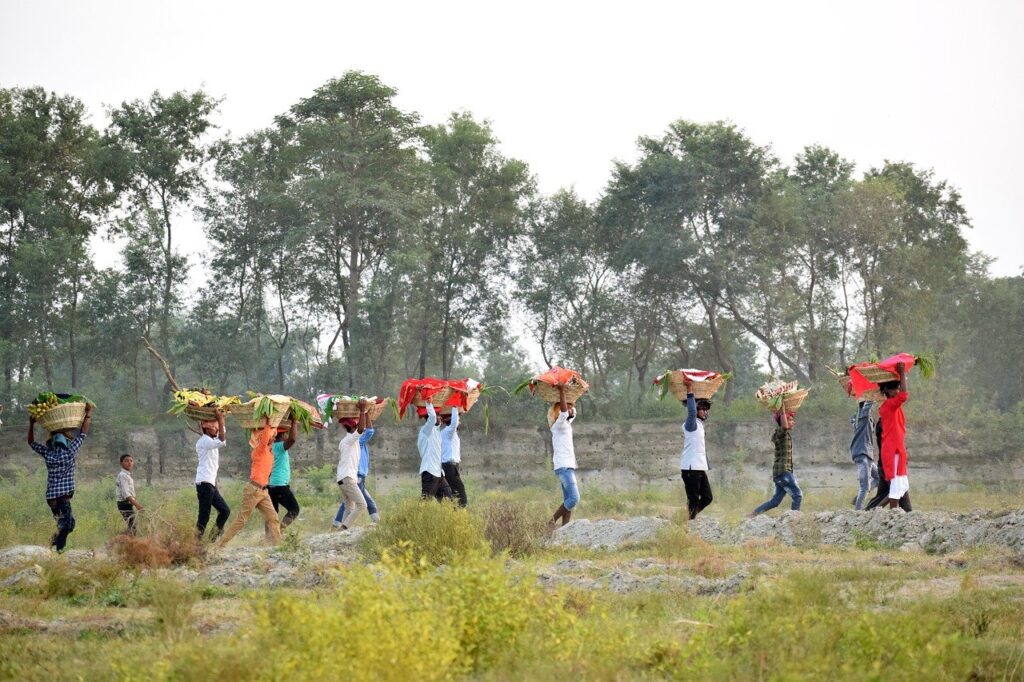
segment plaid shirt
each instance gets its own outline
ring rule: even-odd
[[[775,446],[775,455],[772,474],[773,478],[785,473],[793,473],[792,437],[790,431],[779,426],[772,435],[772,440]]]
[[[32,449],[44,459],[47,469],[47,478],[46,499],[48,500],[71,494],[75,491],[74,475],[77,453],[86,437],[86,433],[81,433],[70,441],[67,449],[52,447],[34,441],[31,445]]]

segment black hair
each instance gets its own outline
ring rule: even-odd
[[[704,409],[706,410],[711,409],[712,401],[707,399],[698,399],[696,402],[696,409]]]
[[[900,381],[896,380],[884,382],[879,384],[879,390],[898,390],[900,385]]]
[[[123,463],[126,458],[132,457],[133,456],[129,453],[125,453],[120,456],[119,463]]]

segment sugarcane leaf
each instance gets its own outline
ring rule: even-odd
[[[915,363],[919,368],[924,379],[930,379],[934,376],[935,368],[934,359],[927,355],[915,355]]]
[[[533,380],[533,378],[531,377],[526,379],[519,384],[513,389],[512,394],[515,395],[521,393],[524,389],[528,387]]]

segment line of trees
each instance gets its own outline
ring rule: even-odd
[[[1,403],[20,405],[46,387],[69,387],[107,402],[133,406],[141,420],[163,413],[168,385],[137,339],[153,337],[181,380],[225,393],[253,389],[309,395],[323,389],[387,393],[412,375],[479,376],[489,383],[514,383],[530,370],[516,339],[517,326],[538,346],[545,361],[579,367],[608,400],[639,401],[654,375],[671,366],[700,366],[736,372],[730,391],[746,391],[768,372],[813,383],[828,379],[826,368],[905,349],[937,355],[944,381],[960,383],[978,403],[1011,412],[1024,400],[1024,279],[988,277],[986,256],[969,251],[964,235],[971,223],[953,186],[908,162],[888,162],[857,176],[853,163],[826,147],[810,146],[786,164],[731,123],[675,121],[659,136],[640,137],[637,161],[615,163],[602,197],[591,203],[568,189],[541,196],[526,164],[503,154],[488,123],[461,112],[433,125],[395,104],[396,91],[369,74],[349,72],[317,89],[260,130],[238,138],[215,137],[216,100],[203,91],[153,95],[111,108],[106,128],[96,129],[79,99],[34,88],[0,89],[0,325]],[[88,246],[99,237],[116,237],[120,255],[117,267],[98,267]],[[184,244],[180,230],[191,212],[202,224],[210,245]]]

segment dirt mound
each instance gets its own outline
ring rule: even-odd
[[[587,519],[578,519],[555,531],[552,540],[555,544],[580,546],[596,549],[607,549],[646,542],[652,540],[660,529],[670,523],[665,519],[650,517],[636,517],[623,520],[606,519],[594,521]]]

